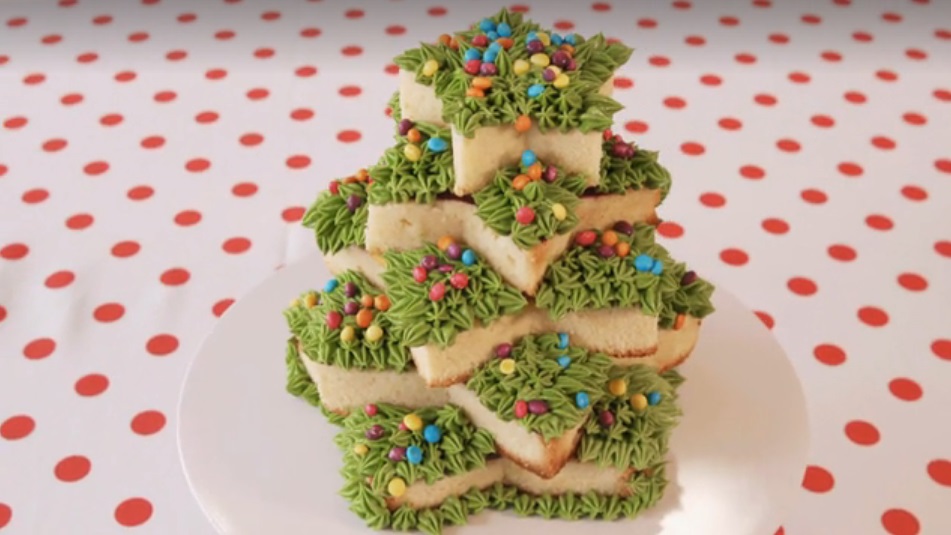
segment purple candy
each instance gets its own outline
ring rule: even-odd
[[[549,409],[547,402],[540,400],[533,400],[528,403],[528,409],[531,414],[541,415],[547,413]]]
[[[598,419],[600,424],[604,427],[610,427],[614,424],[615,420],[614,415],[610,411],[604,410],[599,415]]]
[[[557,75],[556,75],[555,71],[549,68],[546,68],[543,72],[543,78],[546,82],[550,82],[554,81]]]
[[[555,181],[558,177],[558,171],[556,167],[550,164],[545,170],[543,174],[543,179],[547,182],[551,183]]]
[[[681,285],[686,286],[696,281],[698,277],[696,273],[692,270],[686,272],[683,276],[681,280]]]
[[[540,40],[534,40],[527,43],[526,47],[528,52],[532,54],[540,53],[544,51],[544,45]]]
[[[558,67],[564,69],[567,67],[571,58],[566,52],[562,51],[558,51],[551,55],[551,62]]]
[[[363,199],[355,194],[349,196],[346,201],[347,209],[351,212],[355,212],[363,203]]]
[[[414,122],[409,119],[402,119],[398,125],[398,129],[399,135],[403,136],[407,135],[408,131],[414,126]]]
[[[358,289],[356,285],[352,282],[347,282],[344,287],[346,297],[354,297],[358,293]]]
[[[355,301],[349,301],[344,304],[344,313],[347,315],[356,315],[360,309],[360,305]]]
[[[615,231],[629,236],[633,234],[634,228],[632,224],[626,221],[619,221],[614,224],[613,229]]]
[[[460,259],[462,254],[462,247],[455,243],[451,243],[446,250],[447,256],[451,259],[456,260]]]
[[[512,345],[509,343],[504,343],[496,346],[495,351],[496,356],[500,359],[508,358],[511,354],[512,350]]]
[[[434,255],[427,255],[422,258],[420,265],[427,270],[430,271],[438,267],[438,258]]]
[[[598,250],[598,254],[603,258],[610,258],[615,255],[615,251],[613,247],[609,245],[601,245]]]
[[[619,158],[628,158],[633,155],[630,153],[630,146],[625,143],[615,142],[611,148],[611,152],[612,156]]]
[[[565,68],[566,71],[573,71],[577,69],[577,66],[576,61],[574,58],[570,58]]]
[[[455,268],[451,265],[445,264],[443,264],[438,267],[439,272],[448,273],[453,271]]]
[[[388,456],[389,460],[396,462],[400,462],[406,459],[406,448],[402,447],[394,447],[389,451]]]
[[[498,69],[496,65],[492,63],[483,63],[480,67],[480,74],[484,76],[494,76],[498,74]]]
[[[365,431],[365,436],[368,440],[375,441],[381,439],[384,435],[384,429],[380,424],[375,424]]]

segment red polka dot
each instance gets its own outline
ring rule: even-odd
[[[754,311],[755,314],[759,319],[768,329],[772,329],[775,325],[775,321],[771,315],[766,312],[762,311]]]
[[[676,9],[685,10],[690,9],[692,6],[691,2],[684,0],[678,0],[673,2],[672,1],[672,6]]]
[[[221,30],[215,33],[215,38],[219,40],[230,40],[236,35],[234,31],[228,30]]]
[[[663,221],[656,227],[657,233],[664,237],[673,239],[681,237],[684,233],[683,227],[677,223],[672,221]]]
[[[777,103],[777,99],[773,96],[769,94],[765,94],[761,93],[754,96],[755,102],[761,105],[766,106],[772,106]]]
[[[704,85],[713,86],[718,86],[722,83],[722,79],[718,76],[714,74],[707,74],[701,76],[700,80]]]
[[[64,271],[66,270],[56,272],[50,275],[45,279],[44,284],[47,287],[51,289],[58,289],[70,285],[75,279],[75,275],[70,271]]]
[[[661,67],[665,67],[670,65],[671,61],[667,57],[663,56],[655,56],[657,55],[649,57],[649,62],[652,66]]]
[[[850,162],[843,162],[838,165],[838,169],[840,173],[846,176],[853,177],[862,175],[864,171],[862,167],[856,163]]]
[[[733,16],[722,16],[719,20],[720,24],[726,26],[734,26],[739,25],[740,21],[737,17]]]
[[[825,493],[831,491],[835,485],[835,481],[832,473],[822,467],[814,465],[809,465],[806,469],[802,485],[805,489],[815,493]]]
[[[125,312],[124,307],[118,303],[106,303],[99,306],[93,311],[93,316],[97,321],[107,323],[116,321],[122,318]]]
[[[195,118],[196,122],[205,124],[210,123],[215,121],[219,118],[219,114],[215,112],[211,111],[205,111],[197,114]]]
[[[877,148],[884,150],[890,150],[895,149],[896,145],[895,141],[888,137],[884,136],[874,136],[871,140],[871,144]]]
[[[65,105],[74,105],[82,102],[84,98],[82,94],[76,93],[69,93],[60,98],[60,102]]]
[[[77,394],[84,397],[90,397],[98,395],[104,392],[109,387],[109,380],[105,375],[94,373],[82,377],[75,383],[74,388]]]
[[[894,81],[898,79],[898,75],[892,71],[888,70],[877,70],[876,73],[876,77],[884,81],[890,81],[888,82]]]
[[[801,22],[808,24],[817,24],[821,23],[822,19],[818,15],[810,14],[805,14],[801,16]]]
[[[178,21],[182,23],[189,23],[195,21],[198,16],[193,13],[181,13],[177,18]]]
[[[215,69],[210,69],[206,71],[205,75],[207,79],[214,80],[219,80],[225,78],[228,74],[227,70],[218,68],[213,68]]]
[[[55,34],[45,35],[40,41],[44,44],[50,45],[59,43],[62,39],[62,36]],[[110,19],[111,21],[111,16]]]
[[[360,95],[362,91],[360,87],[352,85],[348,85],[340,88],[339,91],[339,95],[347,97],[352,97]]]
[[[673,109],[683,109],[686,105],[686,101],[679,97],[666,97],[663,102],[666,107]]]
[[[24,17],[14,17],[7,20],[6,24],[10,27],[19,27],[28,23],[28,19]]]
[[[937,99],[946,102],[951,102],[951,90],[941,89],[937,89],[933,91],[933,96]]]
[[[786,34],[780,33],[773,33],[768,36],[768,39],[775,44],[787,44],[790,39]]]
[[[726,130],[737,130],[742,128],[742,122],[737,119],[729,117],[719,119],[718,123],[720,127]]]
[[[12,129],[16,129],[20,128],[24,126],[28,123],[28,119],[24,117],[20,116],[16,116],[5,120],[3,124],[5,128]]]
[[[802,277],[793,277],[787,283],[787,287],[794,293],[801,296],[810,296],[815,294],[818,290],[818,288],[814,281],[810,279]]]
[[[918,186],[912,185],[907,185],[901,188],[902,195],[908,199],[914,201],[922,201],[927,199],[928,195],[926,191],[922,188]]]
[[[362,136],[360,132],[355,130],[341,130],[337,135],[338,141],[346,143],[350,143],[355,142],[360,140]]]
[[[942,240],[934,243],[934,249],[939,255],[947,257],[951,257],[951,242]]]
[[[179,61],[187,57],[187,51],[181,50],[173,50],[166,53],[166,59],[170,61]]]
[[[893,12],[884,12],[880,17],[887,22],[893,23],[902,22],[902,17],[900,14]]]
[[[256,146],[262,143],[264,139],[262,135],[257,133],[248,133],[243,135],[239,139],[239,141],[242,145],[250,147],[252,146]]]
[[[88,458],[80,455],[69,456],[62,459],[57,463],[54,469],[54,474],[57,479],[63,482],[73,482],[81,480],[90,472],[91,464]]]
[[[634,86],[634,81],[628,77],[622,76],[615,76],[613,83],[614,87],[620,89],[628,89]]]
[[[849,91],[844,94],[844,98],[849,102],[855,104],[862,104],[867,101],[867,97],[863,93],[856,91]]]
[[[49,338],[39,338],[28,343],[23,349],[23,354],[27,359],[36,360],[47,358],[56,350],[56,342]]]
[[[119,114],[105,114],[100,119],[100,123],[106,126],[114,126],[120,123],[124,120],[123,116]]]
[[[823,191],[816,189],[811,188],[803,190],[800,195],[803,200],[811,204],[824,204],[828,199],[827,195]]]
[[[305,212],[305,208],[300,206],[296,206],[287,208],[282,211],[282,219],[287,222],[292,223],[297,222],[301,220]]]
[[[299,121],[303,121],[311,119],[314,115],[314,112],[312,110],[305,108],[299,108],[292,111],[290,115],[292,119]]]
[[[857,315],[861,322],[873,327],[880,327],[886,325],[889,320],[888,314],[883,310],[877,307],[871,306],[867,306],[859,309]]]
[[[322,32],[319,28],[313,27],[308,27],[302,29],[299,33],[301,37],[308,38],[314,38],[320,36]]]
[[[42,83],[46,80],[46,76],[41,73],[33,73],[28,75],[23,78],[23,83],[30,85],[37,85]]]
[[[80,54],[76,57],[76,61],[80,63],[91,63],[96,61],[99,59],[99,55],[94,52],[87,52]]]
[[[151,197],[154,193],[154,189],[149,186],[143,186],[137,186],[130,189],[127,193],[127,197],[131,200],[139,201],[147,199]]]
[[[766,8],[771,7],[772,3],[771,4],[771,0],[753,0],[753,5],[757,7]]]
[[[702,144],[694,142],[686,142],[681,145],[682,152],[688,155],[695,156],[704,154],[705,148]]]
[[[797,152],[801,149],[801,145],[797,141],[790,139],[779,139],[776,144],[779,149],[785,152]]]
[[[920,524],[917,518],[910,512],[906,510],[896,508],[887,510],[881,517],[882,524],[886,531],[891,535],[918,535],[920,532]]]
[[[814,125],[820,127],[824,128],[828,128],[834,126],[835,122],[833,118],[829,116],[820,114],[812,116],[811,121]]]
[[[657,23],[654,19],[646,18],[640,18],[637,23],[639,27],[648,29],[657,27]]]
[[[827,251],[830,257],[836,260],[848,262],[853,260],[858,256],[855,250],[849,246],[840,244],[832,245],[827,249]]]
[[[114,79],[119,82],[127,82],[135,80],[137,76],[136,72],[130,71],[120,71],[114,75]]]
[[[142,42],[148,40],[150,36],[147,32],[137,31],[139,32],[134,32],[129,34],[127,38],[130,42],[135,42],[133,43]]]
[[[905,50],[905,55],[910,59],[917,61],[919,61],[927,59],[928,55],[925,51],[915,48],[910,48]]]
[[[235,254],[245,253],[251,246],[251,242],[247,238],[239,237],[235,237],[227,240],[222,244],[222,248],[226,253]]]
[[[884,231],[890,230],[895,226],[891,219],[886,216],[878,214],[873,214],[866,217],[865,222],[872,229]]]
[[[706,41],[704,37],[696,35],[690,35],[685,38],[685,43],[691,46],[700,46],[705,45]]]
[[[902,273],[897,279],[899,284],[904,288],[910,291],[923,291],[928,288],[928,283],[926,279],[918,274],[910,273]]]
[[[941,339],[933,341],[931,345],[931,349],[934,354],[939,358],[946,360],[951,360],[951,340]]]
[[[428,9],[427,13],[431,16],[437,17],[444,16],[447,12],[446,8],[436,6],[438,7],[432,7]]]
[[[153,506],[149,501],[143,498],[130,498],[118,504],[114,512],[114,517],[117,523],[123,526],[128,527],[138,526],[145,523],[151,518],[153,511]]]
[[[259,48],[255,50],[253,54],[256,58],[261,59],[268,59],[274,56],[275,52],[273,49],[264,47],[266,48]]]
[[[165,143],[164,137],[160,136],[151,136],[144,138],[140,141],[140,145],[144,148],[149,149],[153,149],[162,147]]]
[[[814,357],[821,363],[831,366],[837,366],[843,364],[846,360],[846,352],[837,345],[829,344],[820,344],[815,347],[813,351]]]
[[[927,123],[927,119],[924,115],[914,112],[908,112],[903,115],[903,119],[906,123],[917,126],[923,125]]]
[[[7,312],[6,308],[1,305],[0,306],[0,322],[2,322],[7,316]]]
[[[177,350],[179,343],[178,339],[174,336],[169,334],[160,334],[154,336],[147,341],[146,350],[151,354],[155,356],[165,356]]]
[[[755,55],[748,53],[737,53],[734,58],[738,63],[747,64],[751,64],[756,63],[757,59]]]
[[[942,159],[935,160],[934,165],[938,171],[951,174],[951,159]]]
[[[194,158],[185,163],[185,167],[188,171],[193,172],[202,172],[208,169],[211,165],[210,161],[206,159],[202,158]]]
[[[389,35],[401,35],[406,33],[406,28],[401,25],[389,25],[384,31]]]
[[[951,487],[951,461],[947,460],[934,460],[928,464],[927,470],[930,477],[937,483],[944,486]]]
[[[400,69],[397,65],[393,64],[387,64],[384,68],[384,72],[390,75],[396,75],[398,74]]]
[[[811,78],[809,74],[802,72],[797,71],[789,74],[788,76],[789,80],[795,83],[799,83],[801,84],[810,82]]]
[[[300,169],[308,167],[311,163],[311,159],[305,155],[295,155],[290,157],[286,159],[286,164],[289,168],[296,169]]]
[[[729,248],[721,251],[720,253],[720,257],[723,262],[729,265],[740,266],[747,264],[749,260],[748,254],[742,250],[733,248]]]
[[[232,192],[235,196],[242,197],[246,197],[254,195],[258,191],[258,187],[256,184],[247,182],[237,184],[232,187]]]
[[[519,4],[515,4],[511,6],[510,5],[509,10],[513,12],[523,13],[527,13],[530,11],[530,7],[525,5]]]
[[[181,226],[191,226],[197,224],[201,220],[202,216],[200,212],[193,210],[184,210],[175,215],[174,222]]]
[[[114,256],[121,258],[125,258],[130,257],[138,253],[140,249],[140,245],[134,241],[123,241],[115,244],[111,251]]]
[[[160,277],[160,281],[167,286],[178,286],[186,283],[190,278],[190,274],[188,270],[181,268],[171,268],[162,273]]]
[[[842,55],[835,51],[823,51],[821,54],[821,58],[826,61],[833,62],[838,62],[842,60]]]
[[[951,40],[951,30],[946,29],[938,29],[934,31],[934,35],[938,38],[944,40]]]
[[[761,224],[763,229],[772,234],[784,234],[788,232],[790,227],[786,221],[776,218],[768,218],[763,220]]]
[[[8,525],[13,516],[12,510],[9,506],[2,502],[0,502],[0,528],[3,528]]]
[[[889,382],[889,391],[897,398],[904,401],[915,401],[921,398],[923,394],[922,390],[919,384],[912,379],[904,378],[896,378]]]
[[[47,152],[57,152],[61,150],[66,147],[68,143],[66,139],[55,138],[54,139],[50,139],[44,142],[42,146],[42,149]]]
[[[341,48],[341,53],[346,56],[355,56],[359,55],[363,53],[363,48],[359,46],[355,45],[349,45]]]
[[[4,246],[0,251],[0,258],[8,260],[19,260],[25,257],[29,252],[29,248],[27,245],[20,243],[15,243]]]
[[[594,2],[591,7],[594,11],[605,12],[611,10],[611,5],[607,3],[601,2]]]
[[[723,207],[726,203],[726,199],[720,194],[711,192],[707,192],[700,195],[700,202],[707,207],[716,208]]]
[[[743,165],[739,171],[741,176],[748,179],[754,180],[758,180],[764,178],[765,174],[764,170],[758,166],[752,165]]]
[[[104,161],[96,161],[88,163],[84,167],[84,171],[87,175],[96,176],[100,175],[106,172],[110,167],[108,163]]]
[[[48,191],[44,189],[32,189],[23,193],[21,199],[24,203],[31,204],[35,204],[40,203],[48,199],[49,195]]]
[[[575,26],[573,22],[566,20],[557,20],[553,25],[556,29],[564,31],[572,30]]]
[[[267,21],[272,21],[277,20],[281,18],[281,13],[278,11],[264,11],[260,16],[261,19]]]
[[[217,317],[221,317],[230,307],[234,303],[234,299],[227,298],[218,301],[213,305],[212,310],[213,314]]]
[[[4,420],[0,426],[0,437],[9,440],[16,440],[24,438],[31,434],[35,428],[35,421],[30,416],[24,415],[15,415]]]
[[[877,428],[872,423],[861,420],[854,420],[847,423],[844,430],[847,437],[855,444],[866,446],[873,445],[879,442],[880,438],[880,434]]]
[[[643,133],[648,131],[649,126],[646,122],[640,121],[635,120],[633,121],[628,121],[625,125],[625,129],[630,132],[635,133]]]

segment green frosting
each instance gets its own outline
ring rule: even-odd
[[[366,201],[368,183],[357,181],[349,178],[342,181],[336,180],[332,182],[331,188],[339,188],[336,194],[330,189],[321,192],[317,199],[305,214],[302,222],[304,226],[314,230],[318,247],[325,254],[335,253],[349,246],[364,246],[368,209]],[[348,208],[347,201],[352,195],[360,199],[360,204],[353,212]]]
[[[284,312],[291,332],[299,341],[306,356],[318,363],[340,367],[345,369],[407,371],[415,372],[409,351],[402,343],[391,322],[391,313],[373,309],[372,324],[383,330],[383,336],[375,341],[366,340],[367,329],[360,328],[357,324],[356,316],[344,314],[344,304],[348,301],[359,302],[361,295],[377,296],[383,294],[362,275],[354,271],[348,271],[335,277],[338,284],[332,291],[323,291],[318,294],[318,303],[309,309],[307,305],[308,293],[303,294],[299,300]],[[343,319],[339,327],[332,329],[327,325],[327,315],[333,311],[339,313]],[[354,283],[358,289],[357,295],[351,299],[345,296],[346,283]],[[354,340],[342,341],[342,335],[348,326],[354,330]]]
[[[311,405],[319,408],[333,425],[342,425],[344,417],[328,410],[322,405],[317,387],[313,380],[307,372],[299,356],[296,339],[292,337],[287,341],[285,362],[287,369],[287,377],[286,388],[287,392],[306,401]]]
[[[402,118],[402,112],[400,102],[400,91],[395,91],[389,100],[387,105],[391,112],[391,118],[398,123]]]
[[[552,318],[560,318],[569,313],[583,310],[639,307],[642,313],[653,316],[660,316],[660,327],[667,328],[674,324],[677,314],[685,314],[701,318],[714,311],[710,299],[713,289],[712,285],[700,279],[686,286],[680,285],[686,270],[685,264],[674,261],[665,248],[654,242],[654,226],[640,223],[633,226],[635,230],[631,237],[616,231],[619,241],[630,244],[630,253],[623,258],[615,255],[606,259],[599,254],[600,233],[592,246],[584,247],[575,244],[557,261],[548,267],[536,297],[536,306],[548,310]],[[639,271],[633,266],[638,255],[647,255],[661,262],[663,268],[660,275],[647,271]]]
[[[515,421],[531,432],[540,434],[546,441],[562,436],[566,431],[578,425],[591,414],[589,408],[578,408],[575,395],[581,392],[587,394],[592,405],[604,396],[605,378],[611,362],[608,357],[576,347],[559,348],[559,335],[552,333],[536,336],[524,336],[512,349],[511,358],[516,366],[514,372],[507,375],[502,370],[501,361],[493,359],[480,367],[466,384],[467,388],[477,394],[482,404],[504,421]],[[515,405],[520,402],[542,401],[548,410],[543,414],[529,414],[521,419],[516,416]],[[566,367],[559,364],[558,358],[566,355],[570,360]]]
[[[613,156],[611,152],[614,141],[605,141],[603,145],[603,154],[601,162],[601,176],[596,191],[602,194],[621,194],[630,189],[638,190],[643,188],[660,190],[662,202],[670,191],[671,183],[671,176],[669,171],[658,162],[658,152],[640,149],[636,149],[634,156],[629,159]]]
[[[453,344],[458,333],[475,327],[477,322],[482,325],[489,325],[499,317],[519,313],[527,304],[525,297],[515,288],[503,282],[502,277],[478,257],[472,265],[466,265],[460,260],[453,260],[435,246],[430,244],[418,249],[402,252],[392,250],[385,253],[386,267],[383,278],[393,303],[389,316],[402,343],[411,348],[433,343],[443,348]],[[451,268],[447,273],[434,268],[423,283],[416,282],[413,272],[427,254],[434,256],[438,265]],[[451,285],[451,278],[460,272],[469,279],[464,289],[457,289]],[[439,300],[430,299],[431,290],[439,284],[445,288],[444,297]]]
[[[450,192],[454,183],[453,158],[450,130],[428,123],[418,122],[413,125],[421,134],[422,140],[419,144],[422,156],[415,162],[410,160],[404,151],[405,147],[410,144],[405,136],[395,136],[397,142],[395,146],[386,150],[377,164],[368,170],[373,184],[368,188],[370,203],[379,205],[394,202],[411,202],[423,204],[432,203],[440,193]],[[433,152],[427,146],[427,142],[432,136],[445,140],[449,148],[442,152]]]
[[[669,437],[681,414],[677,401],[676,389],[683,380],[677,372],[668,372],[662,376],[653,369],[644,365],[634,365],[627,367],[613,367],[609,374],[609,380],[621,380],[627,387],[624,395],[614,396],[605,385],[598,402],[594,404],[594,412],[610,411],[614,418],[614,424],[609,427],[603,427],[597,418],[593,418],[584,425],[584,433],[577,451],[577,458],[582,462],[593,462],[603,467],[612,466],[621,469],[632,467],[641,471],[661,462],[668,449]],[[638,410],[632,405],[631,398],[639,393],[647,397],[652,392],[659,393],[659,403]],[[673,385],[667,378],[677,383]]]

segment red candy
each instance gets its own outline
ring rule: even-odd
[[[364,409],[366,415],[371,416],[371,417],[376,415],[378,411],[377,405],[373,404],[367,404]]]
[[[613,133],[610,129],[603,131],[603,140],[608,141],[606,140],[610,140],[613,137]]]
[[[475,36],[472,40],[472,45],[479,47],[484,47],[488,45],[489,41],[487,35],[482,34]]]
[[[445,295],[446,289],[444,282],[438,282],[432,286],[429,293],[429,298],[433,301],[439,301],[443,299]]]
[[[466,288],[468,285],[469,280],[468,276],[464,273],[456,273],[450,277],[450,284],[455,288],[460,290]]]
[[[472,75],[478,75],[482,64],[481,60],[476,59],[472,59],[467,61],[464,68],[465,72]]]
[[[523,206],[517,210],[516,215],[516,219],[520,224],[525,225],[531,224],[535,218],[535,213],[532,208],[527,206]]]
[[[335,311],[329,311],[327,314],[325,319],[327,327],[333,330],[337,329],[341,324],[343,317],[339,312]]]
[[[419,283],[424,283],[427,279],[428,273],[425,267],[419,266],[414,267],[412,272],[414,280]]]
[[[576,236],[575,241],[576,244],[583,247],[587,247],[595,243],[597,239],[597,235],[595,231],[591,230],[587,230],[581,232]]]
[[[329,189],[332,195],[338,195],[339,193],[339,185],[340,185],[339,181],[333,180],[330,184]]]
[[[525,418],[528,414],[529,410],[527,401],[522,400],[518,400],[515,404],[514,409],[514,413],[516,418],[520,419]]]

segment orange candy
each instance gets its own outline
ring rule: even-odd
[[[513,180],[512,184],[514,189],[518,191],[522,190],[530,183],[532,179],[528,175],[522,174],[518,174]]]
[[[567,43],[562,43],[564,44],[560,45],[560,50],[567,52],[569,54],[573,54],[575,50],[573,46]]]
[[[444,33],[439,36],[438,41],[440,43],[449,46],[452,39],[450,35]]]
[[[536,181],[541,179],[542,175],[542,168],[541,163],[536,161],[536,162],[529,166],[527,174],[531,180]]]
[[[526,115],[520,115],[516,120],[514,125],[517,132],[522,133],[528,131],[531,127],[532,123],[530,118]]]
[[[355,176],[356,176],[357,181],[361,182],[365,182],[369,179],[369,175],[367,170],[365,169],[360,169]]]
[[[482,89],[475,87],[471,87],[467,89],[466,94],[467,97],[480,98],[484,97],[484,92]]]
[[[374,306],[377,310],[384,311],[389,310],[391,303],[387,296],[382,294],[374,297]]]
[[[619,241],[618,235],[613,230],[608,230],[603,233],[601,238],[602,244],[612,246],[616,245]]]
[[[411,128],[407,133],[406,136],[409,142],[416,144],[420,143],[422,139],[422,135],[419,130],[415,128]]]
[[[685,322],[685,315],[679,313],[675,320],[674,327],[675,330],[680,330],[683,326]]]
[[[619,242],[614,246],[617,256],[623,258],[627,256],[630,252],[630,246],[627,242]]]
[[[343,181],[344,184],[349,184],[357,182],[357,178],[354,176],[349,176],[351,177],[346,177]]]
[[[500,45],[506,50],[510,49],[514,44],[514,39],[507,37],[501,37],[495,41]]]
[[[486,90],[492,87],[492,79],[487,77],[483,77],[479,76],[481,77],[476,77],[472,79],[472,87],[478,88],[484,90]]]
[[[368,294],[366,294],[362,296],[361,301],[361,305],[365,308],[372,308],[374,305],[374,297]]]
[[[459,50],[459,45],[457,40],[453,37],[454,38],[450,38],[448,45],[451,49],[455,50]]]
[[[446,251],[450,245],[454,243],[454,239],[450,236],[446,235],[439,238],[437,242],[437,247],[442,251]]]
[[[364,329],[368,327],[372,324],[373,316],[373,312],[369,309],[364,308],[360,310],[356,315],[356,322],[359,327]]]

